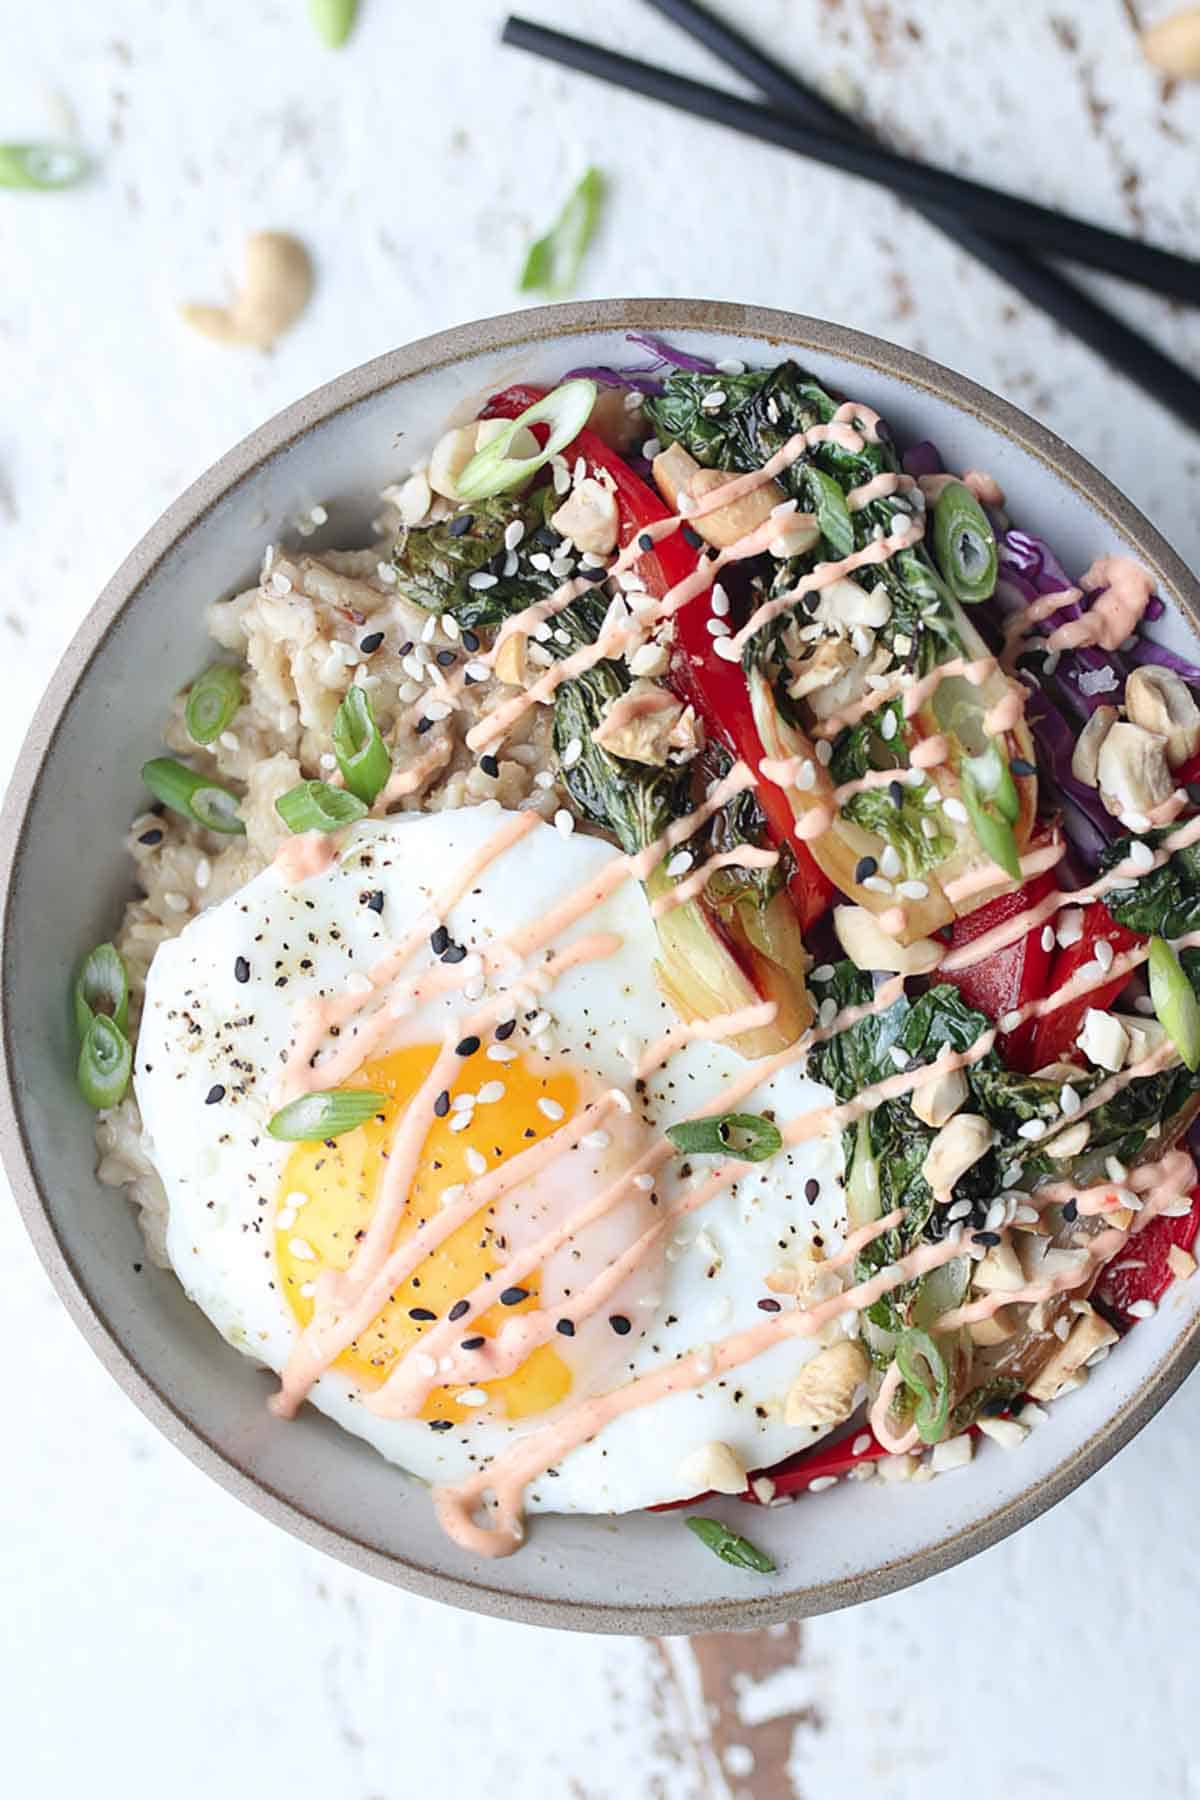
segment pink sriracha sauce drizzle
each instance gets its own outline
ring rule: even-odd
[[[426,1081],[411,1103],[394,1142],[380,1205],[349,1269],[320,1279],[316,1315],[292,1353],[275,1406],[284,1415],[293,1413],[311,1386],[373,1317],[420,1259],[473,1212],[565,1153],[612,1108],[630,1106],[622,1090],[612,1089],[503,1169],[466,1186],[461,1197],[422,1233],[393,1251],[391,1246],[438,1093],[454,1071],[450,1048],[469,1027],[486,1032],[496,1020],[494,1004],[455,1022]],[[956,1233],[940,1245],[924,1245],[869,1281],[801,1313],[776,1316],[703,1352],[576,1406],[468,1481],[435,1491],[439,1516],[456,1541],[485,1555],[507,1553],[523,1538],[519,1501],[526,1485],[614,1416],[744,1363],[783,1336],[811,1336],[842,1312],[865,1307],[892,1287],[964,1253]],[[289,1098],[351,1074],[422,992],[420,983],[385,1005],[320,1063],[314,1059],[328,1031],[345,1023],[397,978],[427,936],[427,918],[371,970],[369,990],[310,1003],[297,1029],[281,1092]],[[560,681],[635,642],[710,584],[722,565],[761,552],[788,523],[774,518],[697,570],[633,622],[625,622],[614,605],[597,642],[554,666],[526,692],[496,708],[467,737],[471,748],[496,741],[528,706],[547,701]],[[635,857],[620,857],[536,925],[487,950],[492,968],[517,965],[629,877],[643,878],[731,795],[753,784],[753,773],[737,764],[716,795]],[[853,449],[877,435],[878,415],[847,402],[829,425],[795,436],[759,471],[732,479],[693,502],[681,495],[679,513],[648,528],[656,542],[694,516],[728,504],[778,473],[814,442],[833,440]],[[785,1141],[795,1143],[840,1129],[888,1097],[912,1091],[952,1067],[967,1066],[988,1052],[996,1033],[988,1031],[969,1051],[884,1081],[846,1105],[819,1107],[784,1126]],[[1072,640],[1114,647],[1131,635],[1150,597],[1149,578],[1124,558],[1098,562],[1084,580],[1106,587],[1100,617]],[[732,1158],[680,1197],[636,1244],[573,1302],[573,1316],[587,1317],[673,1222],[745,1172],[748,1166]],[[819,565],[791,592],[761,607],[723,655],[737,654],[747,638],[799,598],[920,540],[925,526],[918,516],[907,529],[837,563]],[[725,1112],[769,1076],[858,1019],[891,1005],[904,990],[897,976],[866,1006],[844,1009],[829,1025],[805,1034],[796,1045],[746,1069],[705,1111]],[[479,1353],[460,1353],[452,1379],[480,1380],[517,1366],[548,1333],[549,1316],[536,1310],[509,1322],[509,1330]],[[529,1269],[675,1154],[663,1138],[585,1211],[524,1253]],[[439,922],[487,865],[540,821],[532,814],[510,814],[430,908]],[[668,1033],[642,1063],[641,1072],[663,1066],[674,1050],[698,1037],[720,1038],[768,1021],[775,1009],[766,1003]],[[412,1416],[430,1388],[410,1353],[367,1404],[385,1416]],[[957,967],[982,959],[1064,905],[1079,903],[1085,894],[1059,893],[956,953]],[[308,834],[285,845],[276,859],[282,878],[298,883],[328,866],[338,852],[330,839]],[[617,940],[595,933],[521,978],[523,984],[547,993],[557,975],[576,963],[611,953]],[[905,715],[911,717],[949,674],[960,674],[980,685],[1002,664],[991,658],[948,663],[905,691]],[[491,666],[503,639],[548,619],[577,596],[584,584],[574,580],[506,622],[486,659]],[[909,477],[884,475],[847,496],[851,510],[914,485]],[[850,1237],[826,1267],[844,1267],[864,1244],[900,1221],[893,1213]],[[988,716],[990,729],[1007,730],[1020,719],[1024,694],[1018,688]],[[919,768],[935,767],[948,753],[945,738],[934,737],[917,746],[911,761]],[[892,696],[886,690],[821,727],[829,737]],[[1185,1156],[1178,1166],[1163,1159],[1159,1206],[1193,1167]],[[1048,596],[1026,609],[1022,629],[1065,605],[1066,596]],[[1167,840],[1154,860],[1160,866],[1172,849],[1200,837],[1200,818]],[[392,778],[388,800],[416,791],[424,777],[413,768]],[[495,1528],[476,1524],[472,1512],[488,1492],[495,1497]],[[1161,1052],[1106,1084],[1109,1091],[1161,1064]],[[1093,887],[1098,894],[1142,872],[1125,865]],[[985,504],[1003,503],[980,476],[967,480]],[[691,877],[693,897],[712,868],[736,859],[716,857]],[[613,561],[614,572],[630,566],[642,551],[632,543]],[[1036,1289],[1037,1299],[1082,1283],[1057,1279]],[[739,853],[737,860],[768,867],[776,852]],[[442,748],[436,744],[419,760],[427,770],[441,766]],[[1030,1005],[1028,1013],[1066,1003],[1061,993]],[[762,772],[775,780],[799,770],[764,764]],[[835,791],[837,803],[873,781]],[[890,1368],[884,1382],[890,1399],[899,1375]],[[1148,1201],[1133,1230],[1153,1214]],[[1046,1188],[1045,1202],[1059,1198],[1057,1188]]]

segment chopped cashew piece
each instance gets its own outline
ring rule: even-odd
[[[426,470],[415,470],[402,484],[397,484],[383,491],[383,498],[395,506],[405,527],[412,528],[424,522],[430,512],[433,497]]]
[[[522,686],[526,684],[528,672],[527,641],[525,632],[515,630],[502,640],[496,653],[493,668],[497,679],[507,685]]]
[[[1184,681],[1171,670],[1155,666],[1145,666],[1132,671],[1126,683],[1124,699],[1128,718],[1139,726],[1166,739],[1166,761],[1173,768],[1186,761],[1200,749],[1200,709]]]
[[[551,525],[565,537],[570,537],[579,552],[607,556],[616,548],[618,536],[618,513],[616,499],[612,492],[592,477],[586,477],[578,483],[552,516]]]
[[[719,548],[727,548],[762,525],[785,499],[783,489],[773,480],[761,484],[740,498],[706,513],[696,514],[688,521],[705,541]],[[675,507],[679,493],[684,490],[695,502],[736,478],[732,472],[701,467],[680,444],[672,444],[653,460],[653,472],[656,484],[670,506]],[[813,524],[810,545],[819,533]]]
[[[979,1431],[984,1435],[1005,1449],[1018,1448],[1025,1440],[1029,1433],[1029,1426],[1021,1423],[1018,1419],[982,1416],[976,1421]]]
[[[1192,7],[1169,16],[1141,31],[1141,46],[1146,59],[1169,77],[1186,80],[1200,78],[1200,8]]]
[[[801,1256],[792,1264],[781,1266],[769,1272],[765,1278],[765,1285],[771,1292],[792,1295],[801,1309],[806,1309],[834,1296],[842,1291],[842,1282],[836,1271],[810,1256]]]
[[[866,1380],[870,1366],[866,1351],[857,1341],[843,1340],[822,1350],[803,1366],[787,1393],[784,1411],[785,1423],[790,1426],[829,1429],[849,1418],[855,1407],[859,1389]]]
[[[1025,1276],[1013,1244],[1006,1237],[997,1245],[992,1246],[985,1255],[974,1267],[972,1274],[972,1286],[982,1293],[1001,1291],[1017,1291],[1025,1286]]]
[[[593,735],[594,741],[613,755],[650,766],[666,766],[670,749],[687,746],[680,740],[685,711],[682,702],[649,679],[637,678],[626,692],[611,703]],[[694,749],[694,714],[690,722]]]
[[[1098,762],[1101,747],[1109,731],[1119,718],[1117,708],[1102,704],[1095,709],[1078,737],[1072,754],[1071,769],[1076,779],[1093,788],[1099,785]]]
[[[1167,1264],[1174,1277],[1179,1280],[1189,1280],[1195,1272],[1197,1267],[1196,1258],[1180,1245],[1171,1245],[1167,1254]]]
[[[1120,1071],[1125,1063],[1130,1047],[1129,1035],[1118,1016],[1090,1007],[1085,1014],[1083,1025],[1076,1039],[1077,1045],[1093,1064],[1112,1073]]]
[[[942,1474],[966,1467],[973,1459],[973,1441],[969,1434],[964,1433],[945,1439],[934,1445],[931,1453],[929,1465],[934,1474]]]
[[[853,580],[843,578],[834,581],[821,590],[815,618],[843,632],[849,632],[855,625],[878,629],[889,622],[892,608],[886,588],[878,582],[869,592]]]
[[[306,308],[313,286],[312,264],[305,246],[292,235],[273,231],[254,232],[246,243],[244,283],[236,299],[227,307],[187,303],[180,309],[186,322],[206,336],[222,343],[268,349],[297,321]]]
[[[993,1128],[980,1115],[958,1113],[941,1128],[930,1147],[922,1164],[922,1173],[936,1195],[945,1195],[953,1189],[954,1183],[990,1149],[994,1140]]]
[[[681,1461],[676,1472],[678,1481],[695,1495],[710,1491],[726,1494],[742,1494],[747,1487],[747,1473],[738,1457],[728,1444],[720,1441],[711,1441],[692,1452]]]
[[[1046,1141],[1045,1153],[1054,1160],[1067,1160],[1081,1153],[1088,1143],[1091,1133],[1091,1122],[1087,1118],[1062,1131]]]
[[[1002,1306],[996,1312],[972,1322],[968,1329],[973,1343],[980,1347],[993,1347],[1012,1338],[1017,1330],[1019,1317],[1018,1308],[1011,1306]]]
[[[959,1110],[968,1098],[969,1086],[965,1073],[960,1069],[950,1069],[919,1085],[910,1093],[910,1106],[915,1116],[924,1123],[936,1129],[946,1124]]]
[[[1079,1314],[1066,1340],[1052,1355],[1026,1390],[1031,1399],[1040,1401],[1053,1399],[1067,1383],[1081,1371],[1089,1358],[1099,1349],[1109,1346],[1117,1341],[1118,1333],[1087,1304],[1085,1312]]]
[[[1118,721],[1108,732],[1100,746],[1097,764],[1098,783],[1102,799],[1108,811],[1118,818],[1127,813],[1143,815],[1151,812],[1171,796],[1175,788],[1166,757],[1166,738],[1127,721]]]
[[[918,939],[907,945],[902,945],[884,931],[874,915],[862,906],[839,905],[834,910],[834,929],[842,948],[856,967],[867,972],[884,971],[910,975],[926,974],[936,968],[944,953],[943,948],[931,939]]]

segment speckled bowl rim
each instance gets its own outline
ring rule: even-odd
[[[669,1606],[603,1606],[509,1592],[500,1584],[432,1572],[330,1527],[248,1472],[169,1401],[123,1346],[119,1325],[95,1306],[49,1216],[17,1107],[9,1033],[11,970],[5,921],[25,842],[29,804],[57,731],[98,651],[162,559],[188,536],[229,490],[309,430],[401,381],[472,356],[599,330],[699,331],[734,337],[759,336],[788,349],[837,356],[950,402],[1001,435],[1071,488],[1110,523],[1154,574],[1157,584],[1200,631],[1200,584],[1136,507],[1078,453],[1015,407],[964,377],[916,353],[841,326],[774,309],[714,301],[631,299],[543,307],[460,325],[369,361],[315,390],[254,431],[187,489],[161,516],[112,577],[69,645],[35,714],[0,814],[0,1152],[34,1248],[66,1309],[105,1368],[168,1440],[232,1494],[302,1540],[353,1567],[424,1596],[518,1622],[594,1632],[640,1634],[750,1629],[878,1598],[941,1572],[1001,1540],[1057,1503],[1108,1461],[1153,1417],[1200,1359],[1200,1314],[1186,1326],[1132,1396],[1052,1473],[987,1515],[912,1554],[856,1576],[815,1583],[770,1596]]]

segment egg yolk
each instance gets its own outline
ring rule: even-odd
[[[376,1207],[390,1145],[405,1108],[427,1076],[438,1054],[433,1044],[404,1047],[363,1066],[353,1083],[388,1095],[382,1115],[331,1141],[297,1144],[283,1170],[276,1217],[276,1256],[282,1290],[302,1328],[313,1316],[315,1279],[323,1269],[346,1269]],[[579,1106],[579,1085],[571,1072],[535,1073],[519,1056],[507,1063],[492,1062],[482,1050],[463,1061],[447,1113],[432,1120],[392,1247],[405,1241],[423,1222],[440,1214],[445,1189],[477,1179],[481,1157],[489,1173],[552,1131]],[[366,1390],[380,1387],[398,1360],[415,1347],[433,1322],[411,1314],[428,1311],[441,1321],[455,1302],[491,1276],[499,1295],[507,1246],[491,1205],[462,1223],[415,1268],[367,1329],[334,1364]],[[570,1371],[552,1346],[536,1348],[510,1376],[481,1384],[492,1404],[512,1420],[545,1411],[562,1399],[570,1388]],[[470,1335],[494,1336],[504,1318],[537,1305],[539,1281],[536,1271],[520,1280],[529,1296],[516,1307],[496,1305],[469,1320]],[[431,1391],[420,1417],[461,1421],[480,1409],[463,1405],[455,1396],[464,1391],[461,1381]],[[477,1100],[466,1129],[454,1130],[456,1097],[489,1092],[488,1083],[504,1089],[496,1099]],[[550,1103],[551,1117],[538,1106],[539,1099]]]

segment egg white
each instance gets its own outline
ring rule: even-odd
[[[499,810],[492,804],[440,814],[403,816],[354,828],[333,867],[292,886],[272,867],[160,948],[149,971],[134,1080],[151,1153],[169,1200],[168,1253],[183,1286],[229,1343],[279,1372],[299,1329],[275,1278],[274,1222],[280,1179],[291,1147],[266,1135],[297,1003],[318,992],[341,992],[427,911],[431,898],[495,829]],[[332,1368],[314,1385],[311,1401],[396,1464],[431,1482],[454,1481],[583,1398],[762,1321],[765,1273],[819,1237],[835,1248],[845,1227],[840,1142],[823,1137],[775,1158],[680,1222],[662,1256],[646,1265],[633,1288],[634,1332],[611,1342],[604,1321],[560,1352],[572,1367],[574,1388],[558,1410],[512,1422],[486,1408],[449,1432],[435,1433],[424,1420],[378,1418],[345,1372]],[[811,1441],[783,1423],[782,1397],[815,1344],[784,1340],[734,1373],[617,1418],[530,1488],[528,1506],[550,1511],[624,1511],[687,1496],[681,1461],[707,1440],[728,1442],[749,1469],[771,1465]],[[566,972],[544,1004],[555,1020],[556,1061],[603,1085],[630,1086],[629,1042],[642,1050],[675,1022],[652,982],[656,935],[641,889],[630,880],[557,941],[557,949],[584,932],[611,931],[622,940],[616,953]],[[542,916],[613,857],[610,844],[540,825],[488,867],[446,921],[455,940],[475,949]],[[649,1130],[690,1117],[746,1066],[720,1044],[696,1043],[676,1054],[639,1099]],[[830,1101],[795,1065],[760,1085],[738,1110],[774,1109],[782,1119]],[[390,1041],[434,1043],[465,1005],[461,995],[443,995],[411,1012]],[[599,1232],[585,1255],[588,1276],[624,1246]],[[593,1155],[582,1186],[603,1184],[615,1171]],[[666,1203],[686,1178],[674,1163],[657,1185]],[[362,903],[365,890],[384,892],[381,913]],[[424,946],[411,969],[428,968],[432,953]],[[528,1056],[523,1023],[511,1043]],[[811,1204],[804,1189],[815,1178],[820,1194]],[[238,958],[249,963],[249,979],[237,979]]]

